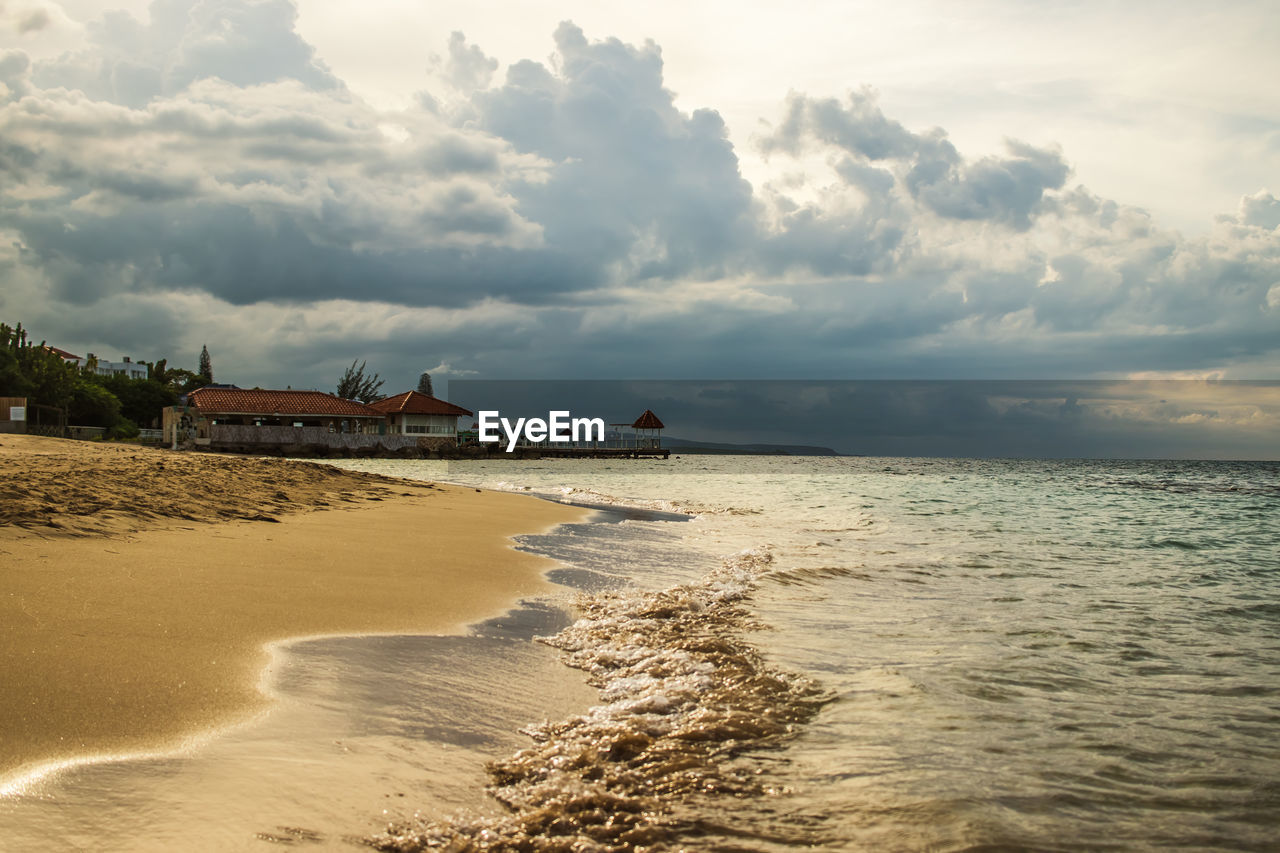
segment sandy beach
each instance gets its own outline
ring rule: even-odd
[[[266,644],[303,636],[378,633],[452,633],[550,588],[541,575],[550,562],[512,549],[509,537],[583,517],[583,511],[507,494],[389,479],[307,463],[214,456],[8,435],[0,437],[0,555],[4,568],[0,619],[0,781],[44,764],[92,755],[128,753],[179,745],[186,737],[249,717],[269,702],[259,687],[269,659]]]

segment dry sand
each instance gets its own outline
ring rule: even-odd
[[[306,463],[199,455],[3,434],[0,438],[0,759],[0,778],[52,760],[170,747],[192,734],[247,718],[270,701],[258,690],[270,642],[314,634],[447,633],[506,610],[520,597],[545,592],[548,561],[513,550],[507,537],[578,519],[585,513],[521,496],[399,481]]]

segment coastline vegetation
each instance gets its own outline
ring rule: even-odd
[[[87,358],[81,367],[67,361],[42,341],[36,344],[20,322],[13,327],[0,322],[0,396],[26,397],[30,403],[64,409],[69,423],[81,426],[103,427],[110,438],[136,438],[139,428],[158,426],[161,410],[177,403],[179,395],[208,383],[205,375],[181,368],[170,368],[166,359],[141,363],[147,367],[147,378],[133,378],[122,375],[98,375],[96,358]]]

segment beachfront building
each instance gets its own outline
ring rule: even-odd
[[[417,391],[408,391],[369,404],[369,407],[384,414],[386,421],[386,432],[390,435],[409,435],[445,438],[456,444],[459,417],[473,417],[473,412],[448,402]]]
[[[188,393],[186,405],[165,410],[164,443],[192,444],[210,449],[255,452],[280,452],[296,455],[337,452],[417,454],[436,452],[457,446],[457,418],[473,414],[467,410],[418,392],[407,392],[368,405],[316,390],[269,390],[208,386]]]
[[[147,364],[135,362],[128,356],[124,356],[120,362],[115,362],[99,360],[91,352],[86,359],[56,347],[46,345],[46,349],[61,357],[65,361],[81,369],[92,362],[95,374],[104,376],[123,375],[131,379],[146,379],[148,375]]]
[[[325,392],[306,390],[271,390],[208,386],[188,393],[186,406],[172,407],[164,412],[164,439],[166,443],[192,441],[196,446],[217,449],[318,446],[329,447],[356,446],[362,443],[351,439],[377,436],[383,429],[383,414],[356,401],[346,400]]]
[[[239,426],[257,428],[272,426],[295,428],[319,428],[331,433],[354,434],[379,434],[384,422],[382,414],[361,403],[323,392],[308,390],[273,390],[222,388],[209,386],[188,393],[188,404],[194,411],[198,419],[207,422],[208,426]]]

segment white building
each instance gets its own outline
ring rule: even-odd
[[[133,362],[129,356],[124,356],[122,361],[116,362],[97,360],[95,374],[104,376],[123,375],[132,379],[146,379],[148,375],[148,369],[146,364]],[[87,358],[82,358],[59,348],[50,346],[46,348],[67,361],[81,368],[90,359],[95,359],[94,355],[90,353]]]
[[[386,429],[388,434],[445,437],[452,441],[457,437],[457,417],[471,417],[474,413],[463,408],[416,391],[410,391],[368,404],[372,408],[386,415]]]

